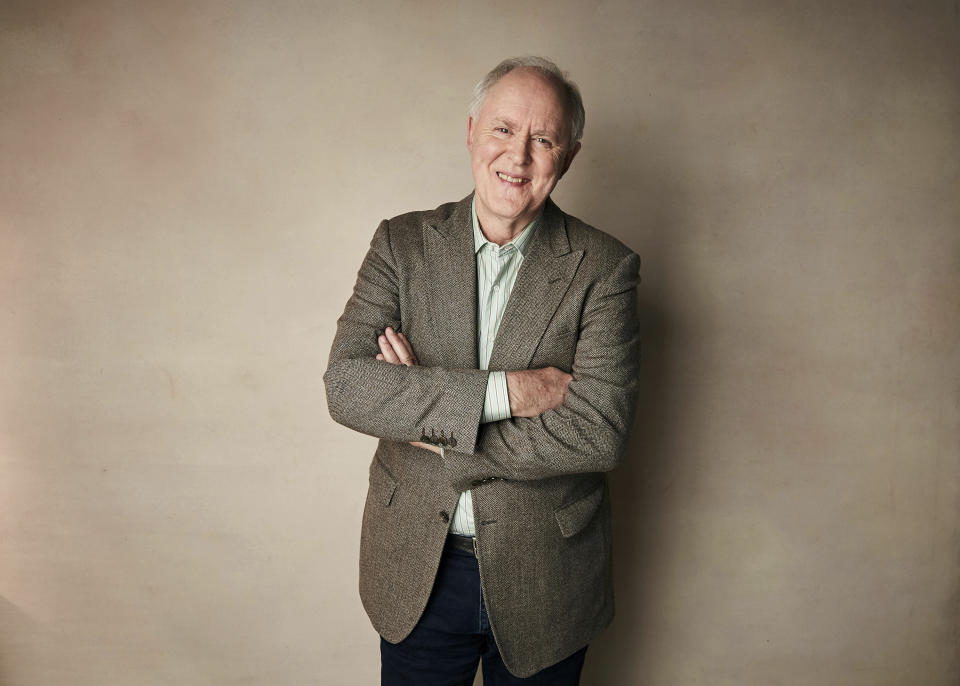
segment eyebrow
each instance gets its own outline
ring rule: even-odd
[[[516,123],[509,119],[501,117],[494,117],[492,122],[495,126],[498,125],[506,125],[507,127],[512,129],[517,127]]]
[[[507,118],[501,117],[494,117],[492,121],[494,126],[503,125],[507,126],[509,128],[513,129],[517,128],[517,124],[513,121]],[[533,130],[530,135],[536,137],[546,137],[555,140],[559,137],[557,133],[547,130]]]

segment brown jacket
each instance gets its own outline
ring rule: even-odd
[[[610,510],[605,473],[618,465],[633,417],[638,358],[636,291],[639,258],[620,242],[561,211],[549,200],[514,285],[494,344],[489,370],[510,370],[554,366],[573,374],[564,405],[535,417],[480,424],[488,371],[477,369],[477,285],[470,196],[430,211],[405,214],[380,224],[359,272],[356,286],[339,321],[325,377],[330,416],[344,425],[381,439],[372,461],[361,537],[360,596],[376,630],[389,641],[400,642],[415,626],[429,598],[452,514],[461,490],[472,489],[482,589],[492,628],[506,666],[517,676],[527,676],[562,659],[588,643],[613,617]],[[422,366],[408,367],[376,361],[377,336],[388,324],[405,332]],[[444,458],[408,443],[426,437],[446,445]]]

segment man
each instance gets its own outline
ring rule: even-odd
[[[553,63],[541,58],[518,58],[498,64],[476,87],[466,132],[476,191],[461,201],[381,222],[338,326],[325,377],[330,415],[342,424],[381,439],[373,458],[361,537],[360,590],[365,609],[381,637],[382,684],[471,684],[481,659],[485,684],[577,684],[588,642],[612,620],[613,611],[609,496],[604,473],[618,464],[633,417],[637,360],[636,286],[639,258],[621,243],[558,209],[548,197],[579,151],[585,113],[578,90]]]

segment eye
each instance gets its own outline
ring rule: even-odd
[[[534,140],[539,144],[548,148],[552,147],[552,142],[548,139],[542,137],[538,137]]]
[[[507,134],[509,130],[505,127],[496,127],[495,130],[496,131],[503,134]]]

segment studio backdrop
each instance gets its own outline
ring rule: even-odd
[[[536,53],[553,59],[580,85],[587,108],[583,149],[553,196],[560,208],[614,235],[641,255],[643,347],[640,402],[629,451],[612,477],[617,618],[588,651],[583,684],[663,686],[955,686],[960,675],[960,22],[955,2],[712,2],[700,0],[492,2],[0,1],[0,683],[9,686],[367,685],[378,681],[378,643],[357,597],[359,528],[374,439],[346,430],[328,417],[322,380],[334,328],[379,220],[464,197],[473,189],[466,146],[467,107],[473,84],[503,57]]]

